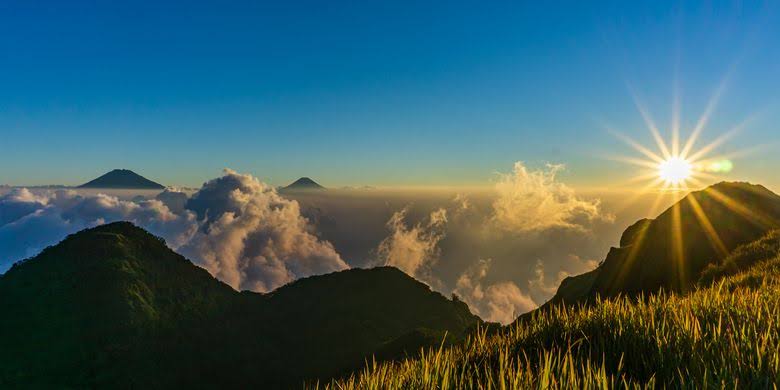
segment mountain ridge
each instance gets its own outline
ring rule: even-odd
[[[420,347],[440,344],[445,333],[451,343],[481,322],[462,302],[450,300],[394,268],[357,269],[304,278],[267,294],[237,291],[212,277],[208,272],[167,248],[162,240],[127,222],[117,222],[78,232],[30,259],[16,264],[0,278],[0,310],[10,319],[0,324],[0,387],[19,385],[45,387],[108,387],[119,382],[138,387],[224,386],[235,387],[292,387],[307,379],[330,378],[359,368],[374,354],[380,359],[393,359],[416,353]]]

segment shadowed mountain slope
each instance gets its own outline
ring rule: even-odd
[[[622,294],[633,295],[661,290],[684,292],[694,287],[705,269],[711,264],[719,264],[738,246],[755,241],[780,225],[780,197],[762,186],[745,183],[722,182],[700,191],[693,192],[652,220],[641,220],[627,229],[621,238],[620,248],[611,248],[606,258],[598,268],[585,274],[565,279],[554,297],[549,303],[582,301],[596,295],[611,296]]]
[[[449,300],[394,268],[346,271],[303,279],[268,294],[235,291],[166,247],[162,240],[129,223],[119,222],[79,232],[31,259],[16,265],[0,278],[0,310],[5,317],[0,323],[0,387],[28,386],[49,388],[122,387],[166,388],[183,386],[212,387],[299,387],[305,379],[326,378],[360,368],[373,353],[391,359],[416,352],[420,347],[440,342],[445,331],[455,339],[480,322],[462,302]]]
[[[92,188],[115,189],[164,189],[165,186],[145,178],[132,171],[124,169],[115,169],[89,182],[78,187],[81,188]]]

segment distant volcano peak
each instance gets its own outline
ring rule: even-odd
[[[289,190],[324,190],[325,188],[310,178],[308,177],[302,177],[297,180],[288,186],[284,187],[284,189]]]
[[[145,178],[130,170],[126,169],[115,169],[91,181],[78,187],[81,188],[98,188],[131,189],[164,189],[165,186]]]

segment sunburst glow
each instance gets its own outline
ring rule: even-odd
[[[714,251],[724,257],[728,250],[696,196],[685,196],[690,189],[703,187],[712,182],[725,179],[722,175],[732,172],[734,165],[732,158],[743,155],[752,149],[733,151],[727,154],[714,154],[725,142],[744,128],[755,116],[750,116],[744,121],[736,125],[707,144],[699,145],[723,89],[722,83],[693,127],[687,129],[681,124],[679,100],[675,92],[672,120],[668,129],[659,128],[647,109],[634,93],[634,101],[651,137],[645,145],[620,132],[606,128],[636,152],[634,156],[618,156],[614,159],[639,167],[637,174],[626,183],[633,185],[642,182],[647,183],[624,200],[622,207],[626,208],[646,193],[655,193],[655,200],[648,212],[648,216],[656,216],[658,208],[665,203],[673,203],[669,230],[672,236],[671,250],[677,264],[681,284],[685,279],[685,260],[684,241],[685,227],[689,222],[682,218],[692,218],[699,223]],[[772,226],[766,217],[753,212],[745,205],[712,187],[708,187],[700,197],[720,204],[758,225]],[[640,233],[628,254],[625,264],[632,264],[645,234]],[[687,133],[687,138],[682,138],[681,133]],[[668,130],[668,141],[664,136]],[[623,278],[624,274],[619,274],[617,278]],[[685,198],[688,202],[678,202]]]
[[[717,176],[731,172],[735,165],[731,159],[740,153],[713,155],[716,150],[748,124],[753,118],[752,116],[728,130],[707,144],[697,146],[697,141],[701,141],[704,132],[717,104],[723,87],[721,86],[707,104],[706,108],[692,128],[686,130],[681,123],[679,101],[675,95],[672,119],[668,130],[659,127],[637,95],[633,93],[634,102],[652,137],[652,143],[644,144],[620,132],[606,128],[638,153],[633,156],[618,156],[614,159],[637,166],[641,169],[636,177],[632,178],[629,183],[648,181],[648,185],[639,192],[659,191],[664,193],[686,191],[692,187],[701,187],[712,181],[718,180]],[[681,138],[682,133],[688,133],[687,138]],[[669,131],[668,141],[663,134]]]
[[[679,185],[689,179],[692,175],[693,167],[691,163],[685,159],[679,156],[669,158],[658,164],[658,176],[667,183],[674,185]]]

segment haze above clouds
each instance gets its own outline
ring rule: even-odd
[[[172,188],[156,194],[98,193],[88,191],[7,189],[0,199],[0,273],[8,269],[12,263],[31,256],[78,230],[117,220],[128,220],[165,239],[169,246],[235,289],[267,292],[296,279],[356,267],[395,266],[447,296],[454,292],[485,320],[506,323],[541,304],[553,294],[564,277],[593,269],[627,225],[644,216],[645,208],[623,209],[616,216],[605,207],[618,205],[611,199],[600,200],[582,195],[558,180],[557,174],[565,167],[551,164],[535,170],[518,161],[509,173],[499,175],[492,192],[333,190],[317,193],[281,194],[255,177],[228,170],[190,194]]]

